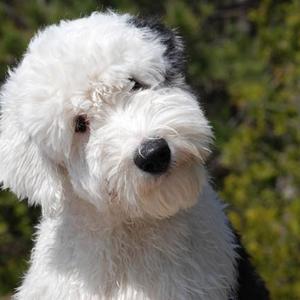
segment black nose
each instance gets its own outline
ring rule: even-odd
[[[134,161],[137,166],[142,170],[149,173],[153,174],[157,174],[165,172],[167,170],[170,163],[171,156],[171,152],[169,147],[165,139],[161,138],[155,139],[150,139],[142,143],[139,148],[136,152],[134,156]]]

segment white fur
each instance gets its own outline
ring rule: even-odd
[[[0,124],[0,180],[21,198],[28,197],[29,203],[42,205],[43,216],[36,237],[36,244],[32,253],[31,266],[14,299],[116,299],[120,300],[149,299],[155,300],[204,299],[209,300],[228,299],[235,285],[235,242],[221,205],[208,183],[204,164],[212,134],[210,128],[194,96],[185,88],[183,76],[179,74],[171,86],[167,88],[163,83],[168,64],[164,56],[165,47],[157,35],[147,29],[139,29],[128,23],[130,16],[110,13],[95,13],[89,17],[60,23],[46,28],[33,39],[20,65],[10,74],[1,94],[2,118]],[[138,169],[133,162],[134,153],[143,140],[159,136],[167,140],[172,154],[171,166],[165,175],[153,176]],[[88,115],[90,123],[89,133],[74,133],[74,118],[80,114]],[[132,93],[130,78],[136,78],[150,88]]]

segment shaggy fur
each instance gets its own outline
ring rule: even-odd
[[[268,297],[260,280],[247,280],[257,277],[247,259],[223,212],[223,206],[210,186],[204,165],[212,138],[211,129],[195,97],[185,82],[183,45],[177,34],[158,23],[111,13],[95,13],[88,17],[72,21],[63,21],[40,32],[33,38],[19,66],[10,73],[1,93],[2,118],[0,124],[0,180],[21,198],[28,198],[29,204],[41,204],[42,217],[38,230],[30,268],[15,295],[14,299],[61,299],[168,300],[201,299],[210,300],[247,299],[239,295],[245,289],[263,291],[257,299]],[[171,152],[171,164],[166,172],[154,175],[138,169],[133,158],[144,141],[158,138],[166,140]],[[240,269],[245,271],[240,279]]]

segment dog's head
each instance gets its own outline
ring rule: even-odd
[[[40,31],[31,42],[23,59],[17,68],[10,72],[1,94],[0,181],[22,198],[28,197],[30,203],[40,203],[45,214],[54,213],[72,195],[90,202],[102,211],[117,211],[125,217],[142,217],[146,215],[158,218],[169,216],[194,204],[201,187],[204,172],[203,163],[208,153],[208,148],[212,133],[195,97],[185,85],[183,47],[180,38],[172,31],[157,23],[140,20],[131,16],[111,13],[95,13],[89,17],[60,23]]]

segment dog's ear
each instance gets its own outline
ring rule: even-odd
[[[165,47],[165,51],[164,56],[168,64],[166,72],[166,80],[171,81],[178,76],[178,74],[186,74],[186,60],[185,56],[184,45],[181,37],[176,30],[167,27],[157,18],[151,18],[147,17],[145,18],[133,17],[129,20],[131,24],[138,28],[145,29],[152,32],[152,34],[158,38]]]
[[[62,182],[62,177],[58,166],[52,163],[48,157],[42,151],[31,137],[22,127],[17,111],[17,105],[10,95],[10,87],[6,87],[6,91],[1,94],[0,144],[0,182],[2,182],[2,188],[8,188],[16,194],[21,199],[28,198],[29,204],[40,204],[44,215],[50,216],[56,213],[60,208],[63,195]]]

